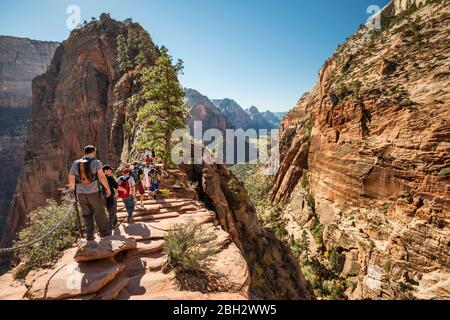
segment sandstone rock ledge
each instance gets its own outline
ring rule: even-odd
[[[114,230],[114,235],[106,239],[87,242],[80,241],[79,245],[65,251],[55,265],[50,268],[33,271],[27,276],[24,283],[13,281],[11,272],[0,277],[0,300],[13,300],[20,299],[43,300],[78,299],[85,300],[106,300],[187,299],[225,299],[240,300],[249,298],[250,275],[247,264],[240,251],[231,240],[229,234],[222,230],[216,220],[215,213],[204,208],[202,203],[191,199],[175,199],[155,200],[145,199],[145,209],[136,214],[143,221],[132,224],[123,223]],[[217,235],[212,245],[219,249],[211,268],[219,277],[219,283],[210,290],[191,291],[181,286],[174,272],[163,272],[167,257],[163,251],[164,237],[174,226],[189,221],[201,224],[205,231]],[[125,210],[121,208],[118,216],[123,220]]]

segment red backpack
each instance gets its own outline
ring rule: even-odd
[[[125,189],[126,190],[125,192],[118,190],[118,197],[122,199],[128,198],[130,196],[131,186],[130,188],[129,178],[131,177],[121,177],[118,182],[118,186]]]

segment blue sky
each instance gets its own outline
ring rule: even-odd
[[[280,0],[121,0],[40,0],[1,0],[0,5],[0,34],[27,37],[32,39],[61,41],[68,37],[70,31],[65,24],[69,16],[66,12],[68,5],[78,5],[81,10],[81,19],[89,21],[92,16],[98,17],[101,12],[109,12],[113,18],[121,20],[131,17],[148,31],[157,45],[166,45],[174,57],[185,60],[185,74],[180,78],[183,86],[194,88],[211,98],[232,98],[245,107],[255,105],[261,110],[288,111],[304,92],[310,90],[317,79],[318,70],[340,43],[357,30],[358,26],[366,21],[369,16],[366,9],[371,5],[385,6],[389,0]]]

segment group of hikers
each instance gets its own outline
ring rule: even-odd
[[[137,195],[139,194],[140,203],[137,208],[144,209],[144,200],[145,190],[147,189],[155,200],[158,194],[161,177],[158,163],[153,150],[146,154],[144,162],[135,161],[131,164],[125,164],[119,172],[121,175],[117,180],[114,176],[115,169],[109,165],[103,165],[97,158],[97,149],[93,146],[89,145],[84,148],[84,155],[81,159],[74,161],[70,170],[69,179],[69,186],[70,190],[75,192],[76,199],[80,207],[85,226],[87,240],[94,240],[94,220],[98,229],[101,239],[112,235],[112,231],[118,224],[117,213],[118,203],[118,199],[122,200],[127,212],[127,221],[129,224],[133,223],[133,214],[136,207]],[[106,216],[105,208],[108,213]]]

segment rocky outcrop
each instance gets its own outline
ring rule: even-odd
[[[0,36],[0,152],[0,161],[3,167],[2,175],[3,179],[0,183],[0,235],[3,230],[10,204],[23,163],[25,149],[27,122],[30,112],[32,96],[31,83],[34,77],[45,72],[58,45],[56,42],[47,42],[7,36]]]
[[[205,202],[211,210],[215,211],[219,222],[222,227],[230,236],[233,241],[242,252],[248,263],[252,279],[251,284],[251,293],[255,298],[264,299],[315,299],[312,289],[305,279],[299,268],[298,262],[287,246],[276,238],[274,234],[262,228],[258,220],[255,209],[244,187],[225,165],[196,165],[194,166],[186,166],[184,170],[192,181],[198,185],[199,199]]]
[[[191,118],[187,119],[187,123],[189,127],[190,131],[193,136],[194,132],[194,121],[198,121],[202,123],[202,134],[209,129],[216,129],[220,130],[224,135],[227,129],[233,129],[233,126],[231,122],[208,98],[197,91],[193,89],[185,89],[186,101],[187,104],[190,108],[190,112]]]
[[[127,156],[131,147],[134,133],[124,130],[127,108],[127,100],[132,94],[132,80],[130,74],[121,75],[117,60],[117,46],[116,39],[119,34],[125,34],[130,27],[139,31],[143,29],[137,24],[130,25],[114,20],[104,13],[99,21],[93,21],[81,29],[74,30],[69,37],[57,50],[48,71],[33,80],[33,104],[28,133],[24,166],[15,192],[3,237],[3,244],[7,245],[14,237],[17,231],[24,225],[28,213],[45,203],[45,199],[58,197],[61,188],[67,184],[68,171],[74,159],[80,158],[83,145],[93,144],[98,146],[99,157],[103,162],[118,165],[121,157]]]
[[[338,271],[340,276],[357,284],[348,294],[349,298],[392,299],[405,298],[446,299],[450,297],[447,280],[450,275],[449,244],[450,200],[450,108],[449,73],[448,20],[450,14],[448,1],[429,1],[425,4],[408,6],[415,1],[393,1],[398,15],[383,17],[383,31],[371,32],[363,27],[337,50],[320,71],[318,82],[310,92],[304,96],[282,122],[280,170],[276,176],[271,199],[278,203],[290,202],[284,216],[294,237],[300,237],[302,230],[311,231],[313,222],[324,233],[315,233],[320,245],[310,252],[323,261],[324,252],[334,252],[342,264]]]
[[[203,203],[198,201],[196,192],[192,188],[192,198],[171,198],[173,195],[155,200],[146,195],[144,208],[137,211],[135,223],[129,224],[123,221],[127,211],[121,204],[119,208],[119,218],[123,223],[113,231],[113,236],[88,242],[81,241],[76,246],[65,251],[53,266],[33,271],[27,275],[24,284],[13,280],[10,272],[0,277],[0,300],[13,299],[52,300],[70,299],[83,300],[114,300],[181,299],[210,299],[243,300],[250,298],[249,288],[251,279],[246,261],[228,233],[222,229],[216,217],[216,213],[205,208]],[[211,259],[210,278],[189,280],[186,276],[168,267],[168,254],[164,249],[165,239],[169,232],[186,223],[200,225],[203,233],[211,235],[209,247],[215,251]],[[185,174],[176,169],[165,172],[164,188],[169,187],[171,179],[188,182]]]

